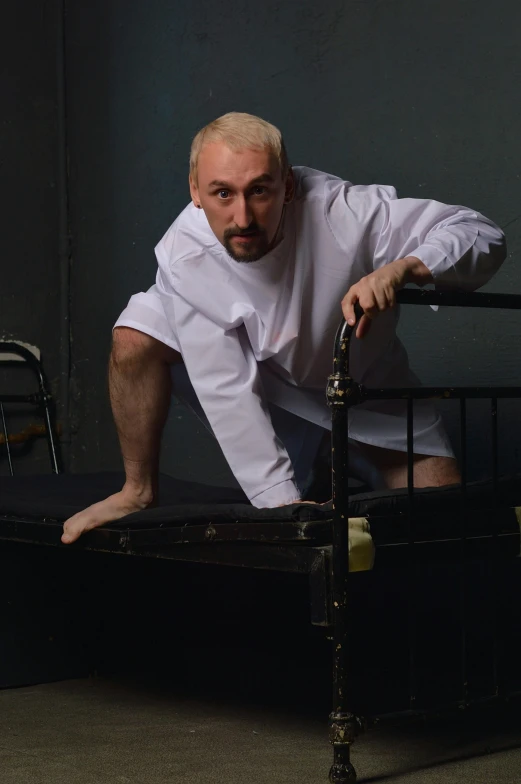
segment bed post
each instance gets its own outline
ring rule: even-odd
[[[348,484],[348,411],[350,406],[357,402],[359,388],[349,376],[349,348],[351,335],[354,329],[343,322],[336,333],[334,354],[334,373],[328,378],[327,399],[332,412],[332,480],[333,502],[331,581],[332,600],[331,605],[333,628],[333,707],[329,720],[330,740],[334,750],[334,760],[329,775],[330,784],[347,784],[356,780],[356,772],[350,760],[350,748],[360,730],[360,720],[348,709],[348,670],[349,664],[348,647],[350,643],[349,630],[348,581],[349,577]]]

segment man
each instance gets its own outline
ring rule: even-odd
[[[109,368],[110,395],[127,477],[123,490],[66,521],[62,541],[71,543],[84,531],[154,504],[157,487],[159,445],[173,386],[207,420],[244,492],[256,507],[273,507],[297,502],[303,498],[313,461],[331,421],[323,392],[331,366],[333,340],[341,312],[353,324],[355,303],[364,310],[350,354],[354,379],[371,387],[419,384],[409,368],[406,352],[396,335],[395,292],[408,283],[479,289],[505,260],[504,235],[491,221],[470,210],[426,200],[398,199],[393,188],[384,186],[355,186],[330,175],[302,167],[290,169],[280,131],[264,121],[248,114],[230,113],[211,123],[196,136],[192,144],[189,179],[192,202],[177,219],[155,249],[159,266],[155,287],[132,298],[116,325]],[[400,400],[356,406],[350,413],[350,436],[359,471],[370,470],[374,486],[406,486],[406,416]],[[460,481],[457,465],[437,412],[426,402],[415,405],[414,478],[415,486],[438,486]]]

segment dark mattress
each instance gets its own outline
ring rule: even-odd
[[[159,501],[156,507],[125,517],[85,536],[123,532],[133,544],[179,544],[185,542],[239,541],[285,542],[325,544],[331,541],[332,504],[316,505],[306,503],[273,509],[257,509],[250,505],[241,491],[182,481],[163,475],[160,481]],[[519,526],[515,507],[521,507],[521,476],[502,477],[494,493],[490,481],[469,484],[463,496],[458,486],[420,490],[414,492],[412,515],[407,490],[354,494],[350,496],[349,517],[368,517],[375,544],[409,542],[414,528],[414,539],[420,541],[503,535],[519,536]],[[31,530],[31,541],[35,540],[36,526],[46,528],[58,542],[61,522],[91,504],[120,489],[124,475],[117,473],[76,474],[0,477],[0,538],[24,538],[23,529]]]

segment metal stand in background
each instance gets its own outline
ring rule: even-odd
[[[0,364],[24,367],[29,367],[37,379],[39,391],[32,394],[0,394],[0,417],[4,436],[10,474],[14,473],[10,446],[5,416],[4,404],[23,403],[35,406],[45,422],[45,431],[53,473],[61,473],[61,460],[52,395],[49,390],[48,382],[40,362],[27,348],[16,343],[0,341],[0,353],[13,354],[19,356],[23,359],[23,363],[8,360]]]

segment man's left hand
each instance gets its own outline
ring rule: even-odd
[[[358,302],[364,313],[358,325],[356,333],[356,338],[363,338],[369,331],[372,319],[379,313],[395,306],[396,302],[396,291],[411,281],[421,286],[433,280],[430,270],[417,257],[409,256],[389,263],[364,277],[350,288],[342,301],[342,309],[345,319],[350,325],[354,325],[356,321],[354,305]]]

